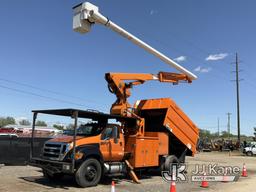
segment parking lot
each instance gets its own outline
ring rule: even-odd
[[[72,177],[65,177],[58,181],[49,181],[43,177],[40,169],[29,166],[2,166],[0,169],[1,184],[0,185],[0,191],[38,191],[50,191],[54,192],[61,191],[91,191],[104,192],[110,191],[111,183],[111,178],[107,178],[102,181],[101,184],[95,187],[87,188],[79,188]],[[231,192],[240,191],[254,191],[255,187],[254,184],[256,181],[256,157],[250,157],[242,156],[237,152],[231,153],[231,157],[228,152],[211,152],[209,153],[200,153],[193,157],[187,157],[188,169],[188,178],[189,178],[192,170],[194,170],[195,165],[209,164],[213,162],[219,165],[230,166],[238,166],[242,168],[243,163],[245,162],[248,174],[248,177],[244,178],[240,177],[237,182],[221,183],[223,182],[209,182],[209,188],[203,190],[200,186],[200,182],[193,182],[189,181],[180,183],[176,182],[176,187],[177,191],[187,192],[194,191],[233,191]],[[126,192],[131,191],[135,192],[138,191],[169,191],[170,183],[165,182],[160,175],[158,175],[153,171],[148,172],[139,173],[141,180],[141,184],[134,184],[131,180],[123,178],[115,179],[116,183],[116,191]]]

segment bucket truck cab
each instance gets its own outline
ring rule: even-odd
[[[41,168],[45,177],[49,179],[57,179],[66,174],[74,175],[78,184],[83,187],[92,186],[97,185],[103,175],[109,174],[116,174],[114,173],[122,174],[126,172],[125,164],[123,160],[125,155],[125,144],[123,131],[120,124],[107,123],[110,119],[114,119],[118,121],[123,120],[130,123],[136,123],[135,118],[128,118],[96,112],[86,111],[74,109],[58,109],[56,110],[44,110],[34,111],[34,123],[39,113],[53,115],[69,116],[74,119],[74,129],[67,135],[60,136],[46,141],[39,158],[34,156],[33,146],[34,142],[33,141],[34,135],[32,135],[31,152],[31,160],[30,164]],[[81,125],[77,129],[77,122],[78,118],[83,118],[90,119],[92,122]],[[35,129],[35,125],[33,123],[33,133]]]

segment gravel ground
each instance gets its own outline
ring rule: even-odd
[[[65,190],[72,192],[80,191],[101,192],[110,191],[111,179],[106,179],[96,187],[86,188],[79,188],[72,177],[65,177],[59,181],[51,182],[44,178],[40,169],[29,166],[0,166],[0,191],[17,192],[15,191],[28,192],[32,191],[43,192],[57,192]],[[256,173],[256,157],[249,157],[241,156],[237,153],[232,153],[230,157],[228,153],[214,152],[202,153],[196,154],[196,156],[187,158],[189,176],[196,164],[203,164],[216,163],[219,165],[237,166],[242,167],[244,162],[246,165],[249,177],[243,178],[239,177],[237,182],[221,183],[223,182],[209,182],[209,188],[205,189],[200,188],[200,182],[192,182],[176,183],[177,192],[182,191],[182,192],[215,191],[236,192],[255,191]],[[120,191],[125,192],[133,191],[131,192],[147,191],[158,192],[169,191],[170,183],[165,182],[161,177],[154,172],[140,174],[141,180],[141,184],[135,184],[131,181],[126,179],[116,179],[116,192]]]

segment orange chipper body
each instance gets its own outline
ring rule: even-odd
[[[177,84],[181,81],[191,83],[191,81],[187,76],[183,74],[164,72],[160,72],[156,75],[151,74],[129,73],[106,73],[105,78],[108,83],[108,87],[110,92],[116,95],[117,99],[112,105],[110,113],[116,115],[136,117],[138,119],[136,127],[131,128],[127,127],[125,122],[123,122],[123,127],[125,135],[125,153],[131,154],[131,158],[128,160],[132,166],[136,168],[140,167],[157,166],[161,163],[159,156],[167,156],[173,153],[178,158],[182,156],[185,150],[186,155],[194,155],[196,151],[196,146],[199,132],[198,129],[185,113],[176,105],[174,101],[169,98],[138,100],[132,108],[127,99],[131,94],[132,87],[138,85],[143,84],[144,82],[153,80],[168,83]]]

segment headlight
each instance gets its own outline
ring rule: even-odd
[[[73,142],[71,143],[66,144],[65,154],[69,152],[73,147]]]

